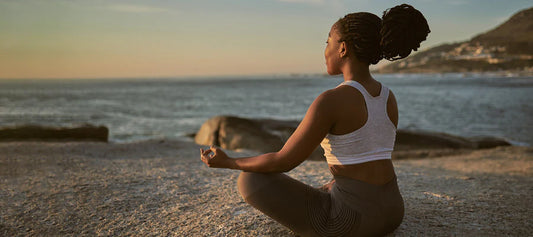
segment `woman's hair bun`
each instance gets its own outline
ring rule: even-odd
[[[384,58],[392,61],[404,58],[410,54],[412,50],[416,51],[420,47],[420,43],[425,40],[430,32],[430,30],[426,20],[420,11],[407,4],[402,4],[384,11],[382,19],[381,36],[381,40],[380,44],[382,52]]]

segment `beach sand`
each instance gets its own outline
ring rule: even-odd
[[[236,183],[239,171],[207,168],[199,159],[199,146],[191,142],[154,140],[127,144],[101,143],[66,143],[14,142],[0,143],[0,236],[53,235],[73,235],[196,236],[289,236],[294,235],[289,230],[244,203],[237,190]],[[453,235],[482,236],[527,236],[533,232],[533,147],[499,147],[430,158],[394,160],[400,188],[405,200],[406,213],[403,223],[391,236],[449,236]],[[315,161],[306,161],[288,174],[316,188],[332,179],[325,162]],[[228,152],[232,155],[242,156],[252,152],[242,153]]]

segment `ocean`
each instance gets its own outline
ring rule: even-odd
[[[71,126],[87,123],[107,126],[110,130],[110,141],[115,142],[127,142],[152,139],[169,139],[188,140],[187,134],[195,133],[206,120],[215,115],[231,115],[253,118],[269,118],[289,120],[301,120],[310,104],[321,92],[334,87],[342,81],[342,77],[316,76],[276,76],[191,78],[139,79],[58,79],[22,80],[8,79],[0,80],[0,127],[30,124],[58,126]],[[393,90],[399,103],[399,129],[418,129],[452,134],[462,136],[494,136],[504,138],[517,145],[533,145],[533,77],[506,76],[486,74],[379,74],[374,77]]]

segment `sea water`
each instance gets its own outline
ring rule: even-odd
[[[319,94],[338,85],[343,78],[317,75],[313,76],[272,76],[203,78],[127,79],[87,79],[27,80],[9,79],[0,80],[0,127],[30,124],[58,126],[71,126],[87,123],[107,126],[110,130],[110,140],[116,142],[126,142],[151,139],[187,139],[186,135],[197,131],[206,120],[215,115],[231,115],[253,118],[269,118],[289,120],[302,120],[308,107]],[[400,129],[419,129],[453,134],[463,136],[493,136],[505,138],[516,144],[533,145],[533,78],[480,74],[387,74],[374,77],[393,90],[398,102]]]

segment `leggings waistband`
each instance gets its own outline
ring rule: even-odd
[[[386,184],[378,185],[370,184],[362,181],[339,176],[335,176],[335,182],[331,190],[332,198],[339,200],[349,207],[363,214],[373,216],[383,213],[383,209],[392,206],[403,205],[403,200],[398,188],[396,176]]]

